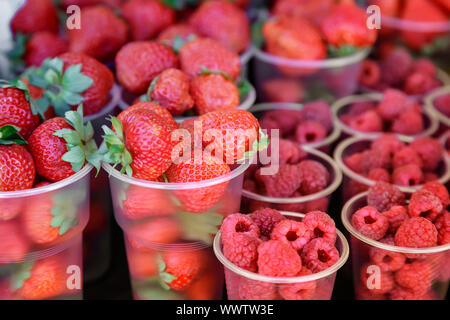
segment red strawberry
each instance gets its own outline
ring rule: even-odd
[[[194,28],[187,24],[175,24],[170,26],[161,32],[158,37],[157,41],[168,46],[176,48],[177,46],[175,42],[180,40],[184,42],[190,40],[190,37],[195,37],[199,35],[195,32]]]
[[[151,41],[145,42],[131,42],[121,48],[116,57],[116,62],[117,78],[120,84],[127,90],[133,93],[139,94],[145,92],[155,77],[164,70],[170,68],[177,68],[179,63],[178,59],[174,52],[169,48],[159,43]]]
[[[275,3],[272,11],[275,16],[289,16],[295,18],[306,18],[318,26],[322,22],[326,15],[334,5],[334,0],[277,0]]]
[[[218,42],[211,39],[198,38],[188,42],[182,46],[179,52],[181,68],[190,78],[193,78],[202,72],[202,68],[221,71],[229,75],[232,79],[236,79],[240,75],[241,69],[240,60],[238,55],[228,50]]]
[[[80,18],[82,25],[80,29],[72,29],[68,30],[68,34],[71,52],[83,53],[99,60],[112,60],[118,51],[125,43],[128,37],[128,28],[125,22],[114,14],[112,10],[105,6],[93,6],[82,9]]]
[[[166,125],[171,130],[177,129],[178,125],[168,110],[155,103],[151,102],[143,101],[144,102],[139,102],[129,107],[125,110],[120,113],[117,117],[124,127],[128,126],[128,124],[132,122],[137,118],[138,118],[141,113],[145,113],[150,112],[154,114],[158,117],[162,119]]]
[[[127,239],[132,247],[143,250],[147,249],[153,243],[174,243],[182,237],[182,230],[180,225],[177,220],[167,217],[161,217],[159,218],[154,218],[132,225],[127,228]]]
[[[250,24],[245,12],[234,4],[227,1],[208,1],[201,4],[198,8],[192,15],[189,20],[189,24],[202,36],[210,38],[220,42],[223,46],[236,53],[239,53],[247,49],[250,41]]]
[[[24,57],[25,62],[27,66],[40,66],[46,58],[53,58],[68,51],[68,45],[65,40],[50,32],[45,31],[43,32],[34,33],[29,40],[26,45],[26,49]]]
[[[150,250],[142,250],[136,249],[131,246],[127,248],[127,254],[128,266],[131,277],[136,280],[145,280],[145,279],[158,274],[158,266],[156,258],[157,254]]]
[[[19,198],[16,199],[12,198],[13,199],[3,198],[5,199],[0,199],[0,221],[5,220],[10,220],[18,216],[21,211],[22,207],[23,204],[21,199]]]
[[[41,31],[49,31],[54,33],[58,32],[59,23],[57,15],[57,11],[52,2],[52,0],[27,0],[24,5],[16,14],[11,22],[11,27],[14,33],[18,32],[27,33],[33,33]]]
[[[134,41],[145,40],[150,40],[156,36],[162,30],[174,23],[175,19],[175,12],[170,8],[166,6],[157,0],[131,0],[124,3],[121,8],[122,15],[128,22],[130,26],[132,38]]]
[[[14,126],[8,125],[0,127],[0,192],[12,191],[28,189],[32,188],[35,177],[35,165],[32,157],[25,147],[22,145],[26,144],[25,140],[17,133],[20,129]],[[8,202],[6,213],[1,211],[0,216],[6,219],[14,217],[18,213],[17,202]],[[3,199],[1,208],[4,209]]]
[[[24,237],[21,229],[19,224],[15,221],[0,221],[0,267],[4,264],[10,264],[8,263],[18,262],[22,260],[28,252],[30,245],[28,240]]]

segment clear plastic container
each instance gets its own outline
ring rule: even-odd
[[[248,111],[252,113],[258,120],[262,118],[266,111],[280,110],[296,110],[300,112],[303,108],[303,104],[293,103],[260,103],[252,106]],[[334,142],[339,138],[340,134],[340,130],[339,126],[335,125],[336,121],[335,117],[332,113],[333,123],[333,129],[329,132],[325,139],[317,142],[305,144],[301,145],[303,146],[317,149],[327,154],[331,152]]]
[[[298,197],[286,198],[265,196],[243,189],[242,192],[242,203],[241,212],[246,213],[250,213],[260,208],[268,207],[283,211],[308,212],[316,210],[327,212],[331,196],[337,189],[340,185],[342,181],[342,173],[338,166],[333,159],[324,153],[310,147],[302,147],[307,153],[307,160],[315,160],[322,164],[327,170],[330,176],[330,180],[328,186],[320,192],[304,196]]]
[[[82,273],[83,269],[81,251],[82,247],[81,235],[89,219],[89,182],[92,166],[86,165],[80,171],[68,178],[61,181],[37,188],[19,191],[7,192],[0,192],[0,299],[74,299],[82,297]],[[45,289],[41,283],[46,275],[52,276],[48,280]]]
[[[336,148],[334,154],[334,159],[344,175],[342,186],[342,196],[345,202],[346,201],[357,194],[368,190],[370,186],[374,185],[376,181],[368,179],[368,178],[353,171],[345,165],[343,159],[357,152],[360,152],[369,148],[374,138],[361,137],[357,136],[343,140]],[[438,175],[440,183],[444,184],[450,180],[450,157],[446,155],[435,173]],[[401,190],[405,192],[413,190],[419,189],[423,186],[420,185],[406,187],[404,186],[396,186]],[[400,141],[407,142],[411,141],[400,137]]]
[[[224,268],[228,299],[231,300],[283,300],[279,290],[292,288],[297,291],[297,296],[292,297],[292,300],[330,300],[331,298],[337,272],[347,261],[349,254],[349,246],[343,234],[337,229],[337,235],[336,246],[340,254],[339,260],[331,267],[321,272],[306,276],[294,277],[271,277],[258,274],[248,271],[237,266],[232,263],[224,256],[221,241],[221,235],[219,231],[214,240],[214,252],[218,260],[223,264]],[[300,221],[304,216],[303,214],[288,212],[282,212],[282,214],[292,219]]]
[[[340,117],[348,112],[349,107],[355,102],[372,101],[381,101],[383,98],[383,94],[379,93],[367,93],[369,94],[354,95],[342,98],[333,103],[332,108],[337,124],[341,130],[341,140],[348,137],[355,136],[374,138],[384,133],[382,132],[364,132],[353,129],[339,119]],[[431,136],[438,130],[439,123],[435,115],[426,108],[422,108],[422,112],[424,123],[424,131],[415,135],[411,135],[395,134],[400,138],[411,141],[418,137]]]
[[[250,61],[253,56],[253,47],[250,45],[244,52],[240,54],[241,68],[241,78],[243,79],[247,79],[248,77],[248,66]]]
[[[356,195],[343,206],[341,219],[345,227],[350,234],[351,241],[352,263],[354,279],[354,287],[357,300],[438,300],[445,299],[450,277],[450,244],[428,248],[408,248],[395,246],[382,243],[369,238],[361,234],[352,226],[351,217],[354,212],[367,205],[367,192]],[[421,274],[416,276],[421,280],[419,285],[414,286],[415,292],[410,292],[401,287],[395,279],[395,275],[406,264],[417,263],[421,269]]]
[[[264,85],[267,81],[275,79],[285,79],[298,82],[300,87],[304,88],[304,92],[308,93],[307,101],[311,101],[321,99],[328,97],[332,100],[353,94],[358,89],[358,82],[360,71],[362,61],[369,55],[370,48],[363,49],[351,55],[344,57],[310,61],[311,60],[298,60],[279,57],[269,54],[256,47],[254,49],[254,77],[258,98],[262,101],[271,101],[264,92]],[[301,102],[299,101],[284,101],[287,102]]]
[[[240,104],[236,109],[246,110],[251,107],[254,103],[256,99],[256,92],[253,86],[249,83],[250,90],[243,98]],[[119,106],[123,111],[131,105],[132,105],[137,96],[128,92],[124,88],[120,87],[121,98],[119,102]],[[197,116],[178,116],[174,118],[178,124],[186,120],[199,117]]]
[[[426,109],[427,109],[435,115],[438,120],[440,124],[439,132],[443,132],[449,129],[450,127],[450,117],[446,115],[435,107],[435,103],[434,105],[435,100],[444,95],[450,95],[450,85],[434,90],[433,92],[426,96],[424,100]]]

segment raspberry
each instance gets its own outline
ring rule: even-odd
[[[350,156],[348,156],[343,159],[344,164],[351,170],[357,173],[361,173],[362,172],[361,167],[362,157],[362,153],[355,153]]]
[[[260,183],[261,183],[266,195],[276,197],[289,197],[299,188],[303,178],[299,165],[284,164],[279,166],[279,169],[277,173],[272,175],[261,175],[261,169],[258,169],[255,175],[255,179]]]
[[[318,142],[324,139],[327,135],[327,130],[323,125],[318,122],[312,120],[308,120],[299,124],[296,129],[296,134],[295,132],[297,142],[301,144],[305,144]]]
[[[433,222],[442,211],[443,207],[439,198],[429,191],[424,189],[416,191],[412,194],[408,207],[410,217],[422,217],[427,219]]]
[[[448,211],[444,211],[444,213],[439,216],[436,220],[435,222],[435,226],[438,232],[438,245],[442,245],[450,243],[450,214]]]
[[[438,180],[439,179],[438,175],[433,172],[423,172],[423,181],[424,183]]]
[[[237,280],[239,281],[238,291],[239,299],[242,300],[279,300],[279,296],[275,284],[268,282],[259,281],[246,278],[240,276]]]
[[[312,281],[302,282],[290,284],[281,284],[278,289],[280,294],[284,300],[312,300],[316,292],[316,288],[317,286],[316,281]],[[312,275],[312,272],[305,267],[303,267],[296,277]]]
[[[350,105],[348,112],[345,114],[352,116],[359,115],[365,112],[366,111],[373,110],[376,108],[376,104],[374,102],[370,101],[358,101],[360,102],[356,102]]]
[[[382,212],[382,215],[386,217],[388,219],[389,227],[388,232],[395,234],[395,233],[402,223],[408,219],[409,218],[407,209],[403,206],[394,206],[389,209],[389,210]]]
[[[257,210],[250,214],[249,216],[254,223],[259,227],[260,233],[263,236],[269,238],[275,225],[279,222],[285,219],[285,218],[281,213],[276,210],[269,208],[265,208],[263,209]]]
[[[286,244],[290,245],[293,249],[297,250],[301,250],[310,239],[311,235],[310,231],[304,223],[292,220],[287,219],[281,221],[275,225],[269,239],[278,240]]]
[[[441,84],[435,77],[425,73],[419,72],[414,72],[407,76],[404,82],[403,87],[404,92],[410,95],[419,95],[424,94],[433,89],[440,86]]]
[[[253,272],[257,272],[257,248],[261,242],[261,240],[247,235],[243,233],[234,233],[223,244],[223,251],[226,258],[231,262],[239,267],[247,270]]]
[[[326,168],[320,163],[314,160],[303,160],[298,164],[298,168],[300,172],[301,182],[299,188],[300,192],[305,195],[316,193],[326,188],[329,182],[329,174]]]
[[[427,58],[420,58],[415,60],[413,68],[413,72],[418,72],[432,76],[435,76],[437,72],[437,68],[431,60]]]
[[[279,139],[279,148],[278,155],[279,161],[278,161],[280,165],[287,164],[294,164],[298,163],[301,159],[306,158],[307,154],[298,144],[292,141],[284,139]],[[269,147],[267,151],[268,157],[271,157],[271,148]]]
[[[386,151],[366,150],[362,152],[361,166],[362,174],[368,174],[371,169],[380,168],[389,169],[391,165],[391,159],[390,154]]]
[[[385,294],[375,294],[368,290],[366,285],[360,284],[359,284],[356,289],[356,299],[359,300],[387,300],[387,298]]]
[[[373,141],[371,145],[371,149],[375,151],[386,152],[392,155],[398,150],[400,150],[404,145],[404,143],[397,138],[394,134],[383,134],[375,140]]]
[[[370,263],[366,263],[361,267],[360,274],[360,278],[362,285],[366,287],[371,293],[376,294],[384,294],[390,291],[395,287],[395,283],[394,276],[392,272],[385,272],[381,271],[381,267]],[[381,272],[377,275],[373,274],[372,268],[377,271],[377,266]]]
[[[406,258],[402,253],[395,252],[382,249],[374,247],[369,248],[369,255],[373,263],[379,266],[383,272],[391,272],[399,270],[405,264]],[[394,245],[393,240],[385,240],[383,239],[379,241],[390,245]]]
[[[298,123],[304,120],[302,112],[296,110],[281,109],[277,110],[273,110],[266,112],[261,120],[261,127],[265,129],[275,129],[276,128],[280,130],[280,135],[286,135],[293,131]],[[270,127],[266,127],[266,121],[269,121]],[[275,128],[272,125],[276,124]]]
[[[445,94],[435,99],[434,104],[435,108],[448,117],[450,117],[450,94]]]
[[[403,186],[410,186],[419,185],[423,180],[423,175],[422,171],[418,165],[412,164],[408,164],[403,166],[395,168],[392,174],[392,183],[396,185]]]
[[[380,68],[376,62],[372,60],[368,59],[367,59],[363,61],[359,78],[359,82],[364,86],[371,88],[375,87],[380,81],[381,79],[381,73]]]
[[[404,80],[411,70],[414,62],[411,56],[407,50],[402,48],[394,48],[386,58],[382,60],[380,66],[382,77],[382,82],[386,83],[391,86],[395,86],[401,84]]]
[[[401,166],[408,164],[414,164],[422,168],[423,164],[422,160],[416,151],[412,148],[408,146],[406,146],[402,148],[395,152],[392,161],[392,166],[394,169]]]
[[[436,170],[440,162],[443,158],[443,148],[439,141],[435,139],[428,137],[421,137],[423,138],[418,138],[409,144],[419,155],[421,157],[423,164],[423,169],[426,170],[432,171]]]
[[[388,183],[378,181],[374,186],[370,187],[367,197],[367,202],[369,206],[375,207],[378,211],[382,212],[387,211],[392,207],[396,205],[405,205],[405,195],[396,187]]]
[[[302,111],[303,115],[306,120],[313,120],[319,123],[324,126],[327,132],[333,130],[333,119],[331,111],[330,106],[327,102],[319,100],[321,101],[317,101],[304,104]]]
[[[313,211],[306,214],[302,221],[310,231],[311,235],[311,239],[319,238],[323,238],[333,244],[335,243],[336,239],[336,229],[335,224],[333,220],[329,215],[324,212],[318,211]]]
[[[335,264],[339,259],[339,252],[332,243],[322,238],[315,238],[305,245],[302,251],[302,258],[305,266],[309,269],[314,273],[320,272],[327,269]]]
[[[423,261],[414,261],[414,262],[405,264],[402,268],[395,273],[395,279],[398,284],[405,289],[410,291],[412,294],[420,296],[423,295],[430,289],[433,278],[433,274],[431,266],[427,263]]]
[[[437,245],[437,232],[436,228],[433,223],[426,219],[421,217],[413,217],[403,223],[398,229],[395,235],[395,245],[400,247],[421,248],[431,247]]]
[[[383,123],[381,118],[376,111],[372,110],[368,110],[361,114],[352,117],[347,120],[348,126],[357,131],[364,132],[379,132],[383,131]]]
[[[393,89],[387,89],[384,93],[383,99],[379,103],[377,107],[377,112],[384,120],[389,121],[394,121],[398,117],[404,112],[409,109],[413,106],[414,102],[410,100],[406,94],[399,90]]]
[[[428,293],[424,295],[420,296],[415,295],[408,290],[404,289],[400,287],[397,287],[391,291],[390,294],[390,299],[393,300],[437,300],[434,296],[433,294]]]
[[[391,178],[389,173],[386,169],[382,168],[374,168],[370,170],[368,174],[368,178],[371,180],[378,181],[383,181],[387,183],[389,183]]]
[[[259,245],[258,250],[258,262],[257,260],[259,274],[277,277],[291,277],[296,275],[302,269],[302,260],[296,251],[290,246],[278,240],[270,240]]]
[[[352,225],[363,235],[375,240],[378,240],[384,237],[389,227],[389,224],[387,218],[378,212],[376,208],[368,206],[361,208],[352,215]]]
[[[427,190],[433,193],[441,202],[444,209],[448,206],[450,202],[450,198],[449,193],[446,187],[442,184],[436,181],[431,181],[433,182],[428,182],[423,185],[422,190]]]
[[[407,110],[402,113],[394,120],[392,124],[391,131],[399,134],[410,135],[414,135],[423,132],[424,128],[424,122],[423,117],[421,113],[414,110]]]
[[[237,233],[244,234],[250,237],[255,238],[259,238],[259,229],[257,225],[247,216],[239,213],[235,213],[227,216],[224,220],[221,226],[221,234],[223,243],[227,242],[228,240],[233,241],[232,236]]]

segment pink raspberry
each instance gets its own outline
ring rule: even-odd
[[[305,266],[309,269],[314,273],[320,272],[329,268],[335,264],[339,259],[339,252],[332,243],[322,238],[315,238],[305,245],[302,251],[302,258]]]
[[[270,208],[265,208],[263,209],[257,210],[250,214],[249,216],[254,223],[259,227],[260,233],[263,236],[269,238],[275,225],[286,218],[278,211]]]
[[[251,237],[243,233],[235,233],[223,243],[223,251],[226,258],[231,262],[239,267],[247,270],[253,272],[257,272],[257,249],[262,240],[254,237]]]
[[[440,86],[442,84],[433,76],[425,73],[419,72],[414,72],[407,76],[403,85],[403,91],[410,95],[421,95],[426,93],[435,88]]]
[[[437,242],[437,231],[435,225],[427,219],[420,217],[413,217],[404,222],[398,229],[395,235],[395,245],[400,247],[421,248],[431,247],[436,246]]]
[[[423,295],[430,289],[433,278],[433,274],[431,266],[427,263],[423,261],[414,261],[414,262],[405,264],[402,268],[395,273],[395,279],[398,284],[405,289],[409,290],[412,293],[419,296]]]
[[[232,236],[238,233],[244,234],[252,238],[258,238],[260,233],[258,226],[247,216],[239,213],[235,213],[227,216],[224,220],[221,226],[221,230],[222,242],[225,243],[229,240],[234,241]]]
[[[393,300],[436,300],[436,298],[432,295],[428,293],[425,293],[427,294],[421,296],[415,295],[410,291],[399,286],[395,288],[390,292],[390,299]]]
[[[372,262],[380,267],[382,272],[393,272],[399,270],[405,264],[406,258],[402,253],[391,251],[386,250],[374,247],[370,247],[369,251],[369,255]],[[391,245],[394,245],[394,240],[391,238],[387,238],[387,240],[383,240],[386,238],[384,238],[380,240],[380,242]]]
[[[286,135],[293,131],[298,123],[304,120],[302,112],[295,110],[284,109],[275,110],[267,111],[264,115],[262,119],[260,120],[261,128],[266,129],[280,129],[280,135]]]
[[[394,48],[386,58],[382,60],[380,66],[382,77],[382,82],[386,83],[391,86],[395,86],[401,84],[410,72],[413,66],[414,62],[411,56],[407,50],[402,48]]]
[[[422,160],[416,151],[412,148],[408,146],[406,146],[402,148],[395,152],[392,161],[392,166],[395,170],[395,168],[400,167],[407,164],[414,164],[420,167],[420,169],[423,165],[423,164]]]
[[[276,197],[288,197],[292,195],[300,186],[302,182],[303,176],[302,170],[300,168],[299,164],[295,165],[286,164],[284,165],[280,165],[278,172],[272,175],[265,175],[261,174],[261,169],[258,169],[255,174],[255,178],[258,182],[262,184],[260,188],[264,190],[265,195]]]
[[[397,151],[401,149],[404,145],[404,143],[397,138],[398,137],[393,134],[388,133],[382,135],[373,141],[371,145],[371,149],[377,152],[387,152],[388,154],[392,155]]]
[[[372,88],[376,86],[380,82],[381,78],[381,73],[380,68],[376,62],[370,59],[365,59],[362,63],[359,79],[360,84],[369,88]]]
[[[364,132],[383,132],[383,123],[381,118],[376,111],[372,110],[368,110],[361,114],[352,117],[347,120],[348,126],[357,131]]]
[[[357,173],[361,173],[362,172],[361,167],[362,157],[362,153],[360,152],[358,152],[344,158],[343,161],[346,166],[351,170]]]
[[[387,183],[389,183],[391,178],[390,175],[390,174],[386,169],[382,168],[374,168],[370,170],[368,174],[368,178],[371,180],[378,181],[383,181]]]
[[[444,211],[444,213],[439,216],[436,220],[435,222],[435,226],[438,232],[438,244],[440,245],[444,245],[450,243],[450,214],[448,211]]]
[[[311,235],[311,239],[322,238],[328,241],[333,244],[335,243],[336,239],[336,229],[335,224],[333,220],[329,215],[324,212],[318,211],[314,211],[306,214],[302,221],[310,231]]]
[[[296,164],[302,159],[306,158],[307,154],[298,144],[292,141],[284,139],[279,139],[279,153],[278,151],[279,163],[280,165],[287,164]],[[271,149],[269,146],[267,155],[271,158]]]
[[[278,289],[280,294],[283,299],[288,300],[312,300],[315,295],[317,286],[316,281],[312,281],[302,282],[290,284],[281,284]],[[303,267],[296,277],[312,275],[312,272],[305,267]]]
[[[421,157],[423,164],[423,169],[426,170],[432,171],[436,170],[439,164],[443,158],[443,148],[439,141],[435,139],[428,137],[421,137],[423,138],[418,138],[409,144],[419,155]]]
[[[311,235],[310,231],[304,223],[288,219],[285,219],[276,224],[270,236],[271,240],[278,240],[286,244],[290,245],[293,249],[297,250],[301,250],[310,239]]]
[[[450,202],[450,198],[449,193],[446,187],[442,184],[436,181],[431,181],[433,182],[428,182],[423,185],[422,190],[427,190],[433,193],[441,202],[444,209],[448,206]]]
[[[298,143],[303,144],[313,143],[318,142],[325,139],[327,135],[327,131],[325,127],[317,121],[312,120],[308,120],[299,124],[296,129],[296,139]]]
[[[402,223],[408,219],[409,218],[407,209],[403,206],[393,206],[387,211],[382,212],[382,215],[386,217],[387,218],[389,223],[389,227],[388,232],[395,234],[395,233]]]
[[[378,211],[382,212],[387,211],[393,206],[398,205],[404,205],[406,200],[405,199],[405,195],[396,187],[388,183],[377,181],[374,186],[370,187],[367,197],[367,202],[369,206],[375,207]]]
[[[395,168],[392,174],[392,183],[396,185],[403,186],[410,186],[419,185],[423,180],[423,173],[419,166],[415,164],[409,164]]]
[[[378,212],[376,208],[368,206],[361,208],[352,215],[352,224],[355,228],[358,231],[363,235],[375,240],[378,240],[384,237],[389,227],[389,224],[387,218]]]
[[[296,250],[293,249],[290,245],[278,240],[269,240],[259,245],[258,250],[258,272],[263,275],[278,277],[291,277],[296,275],[302,269],[302,261]]]
[[[424,128],[424,122],[423,117],[421,113],[415,110],[411,109],[412,110],[407,110],[401,113],[393,122],[391,127],[391,131],[395,133],[407,135],[415,135],[423,132]]]
[[[333,129],[333,119],[330,106],[327,102],[323,101],[317,101],[304,104],[302,111],[303,115],[306,120],[313,120],[319,123],[326,128],[327,133]]]
[[[376,108],[376,104],[372,101],[358,101],[360,102],[356,102],[350,105],[348,112],[346,114],[350,116],[360,115],[366,111],[373,110]]]
[[[422,217],[427,219],[433,222],[442,211],[443,207],[439,198],[429,191],[424,189],[422,189],[414,192],[412,195],[408,207],[410,217]]]
[[[386,151],[365,150],[362,154],[361,169],[363,174],[368,174],[371,169],[380,168],[389,169],[391,166],[391,159],[390,154]]]
[[[450,117],[450,94],[445,94],[435,99],[434,104],[435,108],[448,117]]]
[[[394,276],[392,272],[382,272],[380,266],[375,264],[367,263],[361,267],[360,274],[360,278],[362,285],[366,287],[368,290],[374,294],[384,294],[389,292],[395,287],[395,283]],[[372,277],[373,273],[372,269],[381,271],[379,274],[379,279],[375,279],[378,277],[373,275]],[[379,280],[379,283],[376,281]]]
[[[398,117],[404,112],[409,109],[411,109],[413,105],[413,101],[409,99],[407,95],[401,91],[396,89],[387,89],[384,93],[383,99],[379,103],[377,107],[377,112],[384,120],[389,121],[394,121]]]
[[[437,72],[437,68],[431,60],[427,58],[419,58],[414,61],[413,70],[413,72],[418,72],[432,76],[435,76]]]
[[[298,164],[298,168],[300,172],[301,181],[299,188],[300,192],[305,195],[316,193],[326,188],[329,182],[329,174],[326,168],[322,164],[317,161],[313,160],[303,160]]]
[[[240,300],[279,300],[279,296],[275,284],[270,282],[266,282],[249,279],[244,277],[239,278],[238,294]]]

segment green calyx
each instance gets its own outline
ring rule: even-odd
[[[27,35],[20,32],[16,32],[14,39],[14,45],[12,49],[7,53],[7,55],[11,63],[12,71],[15,72],[19,72],[23,71],[26,67],[24,60],[23,62],[23,57],[26,51],[26,45],[30,38],[30,35]]]
[[[166,265],[161,256],[158,254],[156,258],[157,259],[158,269],[158,276],[159,282],[162,288],[166,290],[170,290],[171,289],[169,285],[172,281],[174,281],[177,277],[171,274],[166,272]]]
[[[70,228],[74,227],[79,224],[78,215],[78,211],[80,204],[84,203],[86,195],[85,191],[81,188],[78,188],[74,190],[73,189],[68,192],[60,192],[54,195],[52,199],[53,203],[51,213],[53,217],[51,220],[50,225],[55,228],[59,228],[58,232],[60,236],[64,235]]]
[[[193,40],[197,38],[198,37],[194,34],[189,34],[184,40],[180,35],[175,35],[175,36],[172,43],[166,43],[166,45],[170,46],[175,53],[179,53],[179,52],[184,45],[188,42]]]
[[[352,45],[344,45],[337,47],[333,45],[328,45],[327,50],[328,48],[328,58],[335,58],[348,56],[353,54],[359,51],[360,50],[359,48]]]
[[[263,132],[260,127],[259,132],[259,139],[255,140],[250,150],[245,152],[242,158],[236,161],[237,164],[242,163],[249,159],[251,159],[255,154],[268,148],[268,147],[270,143],[270,139],[268,135]]]
[[[260,10],[257,14],[255,21],[252,25],[251,28],[251,37],[253,45],[254,45],[259,48],[262,47],[265,41],[264,37],[262,33],[262,29],[265,22],[269,20],[269,14],[268,10]]]
[[[27,143],[25,139],[19,134],[20,128],[16,126],[12,125],[5,125],[1,127],[0,128],[0,145],[12,145],[10,144],[26,145]]]
[[[73,171],[78,172],[83,167],[86,162],[90,163],[92,165],[97,169],[97,173],[99,172],[101,164],[102,156],[94,140],[94,130],[90,121],[86,124],[83,123],[83,113],[82,106],[81,103],[78,107],[77,111],[67,111],[65,114],[65,118],[67,122],[73,129],[69,129],[67,128],[59,130],[54,133],[55,136],[62,138],[66,141],[68,151],[62,156],[62,160],[71,163]]]
[[[177,218],[180,222],[183,228],[184,234],[184,238],[188,240],[197,241],[201,241],[207,244],[212,245],[214,235],[217,233],[224,217],[220,214],[215,212],[214,207],[208,211],[200,214],[183,211],[177,212]]]
[[[199,0],[162,0],[162,3],[176,10],[181,10],[189,6],[193,6],[197,4],[198,4]]]
[[[34,263],[30,261],[28,261],[18,264],[14,264],[12,265],[13,271],[12,269],[12,274],[10,277],[10,281],[11,289],[14,291],[18,290],[22,288],[25,281],[31,277],[31,270],[34,264]]]
[[[46,59],[39,68],[31,68],[25,73],[31,85],[44,89],[44,94],[37,102],[40,110],[45,112],[50,105],[54,107],[55,111],[58,116],[63,116],[65,112],[70,110],[72,106],[81,104],[84,100],[82,93],[92,86],[93,80],[89,77],[81,73],[82,64],[69,66],[64,72],[64,62],[59,58]]]
[[[114,168],[118,165],[121,165],[120,173],[125,173],[129,176],[132,177],[133,172],[130,166],[132,162],[132,158],[130,152],[126,149],[122,125],[120,121],[115,117],[111,116],[108,120],[112,123],[113,130],[105,125],[101,127],[106,135],[103,136],[104,140],[105,152],[102,157],[103,161],[112,164]]]
[[[140,101],[143,102],[152,102],[156,104],[158,104],[158,102],[151,99],[151,94],[154,89],[159,78],[159,75],[152,80],[152,81],[145,95],[140,96]]]
[[[0,80],[0,87],[3,88],[12,88],[17,89],[23,91],[25,97],[28,102],[29,102],[31,111],[35,115],[40,114],[43,119],[44,119],[44,113],[46,109],[42,111],[39,106],[38,101],[34,100],[30,95],[30,91],[26,83],[19,79],[15,79],[15,80],[8,81],[4,80]]]
[[[199,72],[198,76],[210,75],[213,74],[217,74],[222,76],[227,80],[234,82],[234,80],[231,76],[224,72],[220,70],[213,69],[209,69],[202,65],[200,73]]]

